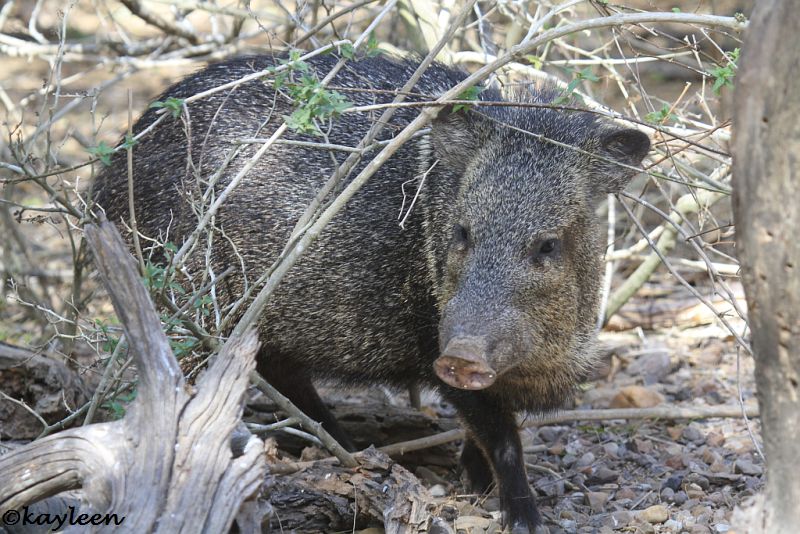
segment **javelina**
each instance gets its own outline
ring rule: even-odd
[[[351,445],[315,391],[312,378],[365,386],[385,384],[403,388],[415,384],[435,388],[455,406],[469,434],[460,459],[475,489],[483,491],[496,479],[506,521],[516,533],[532,531],[540,520],[527,480],[514,412],[522,410],[546,410],[559,406],[591,364],[602,251],[594,211],[600,200],[624,187],[649,149],[648,137],[636,130],[617,127],[585,112],[562,112],[545,108],[479,105],[467,111],[444,108],[429,133],[408,143],[362,188],[282,282],[260,324],[263,343],[257,370],[344,444]],[[135,205],[140,232],[180,243],[198,223],[195,202],[214,178],[217,191],[226,185],[257,148],[236,144],[240,138],[269,136],[292,110],[293,102],[268,81],[256,80],[188,104],[188,116],[160,124],[134,148]],[[209,262],[200,251],[192,268],[236,269],[216,291],[223,307],[241,296],[245,279],[251,284],[279,255],[296,222],[342,157],[311,146],[276,145],[262,157],[218,213]],[[330,83],[357,105],[388,102],[417,66],[413,62],[374,58],[350,62]],[[271,66],[275,60],[267,56],[240,58],[213,65],[173,86],[161,98],[184,98]],[[121,152],[99,178],[97,200],[113,221],[128,221],[126,156]],[[377,115],[346,113],[332,123],[325,142],[355,147]],[[437,95],[465,78],[465,73],[436,64],[427,70],[414,91],[416,95]],[[383,134],[386,139],[416,116],[417,110],[400,108]],[[546,102],[555,95],[529,88],[514,98],[528,102]],[[402,229],[397,215],[421,183],[421,192]],[[336,62],[330,55],[308,62],[321,78]],[[141,132],[158,117],[151,109],[136,124],[134,131]],[[491,88],[481,92],[481,101],[502,101],[501,92]],[[291,133],[283,138],[319,142],[321,138]],[[215,179],[215,173],[238,146],[240,151]]]

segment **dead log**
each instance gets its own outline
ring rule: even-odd
[[[99,525],[96,531],[188,533],[228,531],[244,500],[257,494],[267,470],[263,442],[252,435],[237,458],[231,453],[231,436],[241,415],[243,398],[258,345],[255,331],[227,342],[192,392],[187,386],[145,288],[141,284],[129,253],[113,226],[105,221],[99,226],[88,225],[84,230],[99,272],[124,329],[139,375],[137,397],[122,420],[63,431],[9,452],[0,459],[0,514],[66,491],[82,488],[81,514],[112,514],[123,519],[122,525]],[[250,517],[250,525],[261,521]]]
[[[734,213],[736,225],[736,241],[748,305],[755,365],[755,374],[763,428],[764,446],[768,469],[764,505],[755,515],[755,524],[743,527],[742,532],[796,533],[800,524],[800,479],[795,471],[800,459],[800,318],[800,241],[797,234],[800,227],[800,96],[796,86],[800,71],[800,24],[795,1],[765,0],[756,4],[743,50],[735,94],[733,154]]]
[[[432,522],[436,520],[432,515],[434,498],[415,476],[380,451],[370,448],[358,454],[359,467],[355,469],[344,468],[325,461],[316,462],[299,471],[278,477],[269,477],[269,501],[276,511],[271,522],[272,532],[323,532],[348,531],[382,525],[386,533],[408,533],[429,532]]]
[[[88,389],[81,377],[61,362],[47,356],[35,353],[30,350],[0,342],[0,382],[3,386],[3,393],[15,401],[0,397],[0,439],[33,439],[43,431],[42,419],[50,424],[60,421],[69,415],[69,410],[75,410],[89,399]],[[31,410],[40,416],[41,420],[33,414]]]

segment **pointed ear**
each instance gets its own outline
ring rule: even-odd
[[[441,109],[431,124],[434,153],[434,157],[440,160],[451,168],[459,172],[463,172],[483,142],[482,132],[485,132],[485,119],[465,108],[454,111],[454,105],[448,105]]]
[[[600,131],[599,146],[594,151],[604,159],[595,159],[594,163],[595,167],[593,185],[598,194],[620,193],[627,185],[633,176],[639,172],[629,167],[638,167],[651,148],[648,136],[635,129],[624,129],[611,127]],[[615,162],[622,164],[618,166]]]

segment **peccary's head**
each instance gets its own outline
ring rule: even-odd
[[[488,389],[502,395],[508,387],[524,391],[521,404],[528,407],[549,407],[559,402],[591,364],[601,270],[601,245],[595,211],[599,201],[623,189],[650,148],[647,135],[600,120],[588,113],[532,108],[482,106],[467,112],[444,109],[433,124],[434,153],[440,162],[463,175],[456,202],[448,208],[447,222],[442,229],[437,295],[440,309],[440,356],[433,365],[439,378],[451,386],[463,389]]]

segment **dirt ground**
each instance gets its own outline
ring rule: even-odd
[[[759,420],[745,420],[741,416],[698,420],[610,420],[599,422],[572,422],[526,427],[522,432],[529,478],[545,521],[544,533],[734,533],[730,517],[735,506],[762,489],[764,466],[759,450]],[[623,331],[605,331],[599,335],[603,362],[593,380],[584,385],[571,408],[581,410],[658,406],[711,408],[736,404],[741,396],[745,406],[755,405],[752,358],[736,350],[735,342],[680,290],[668,296],[635,299],[630,305],[630,310],[672,307],[672,317],[688,317],[692,323],[655,325],[647,330],[639,327]],[[400,461],[420,478],[435,498],[441,514],[458,533],[500,532],[499,502],[495,494],[476,495],[465,492],[465,481],[459,477],[455,445],[441,453]],[[373,413],[396,407],[408,410],[408,396],[379,390],[355,392],[323,389],[325,398],[341,413],[342,405],[356,407],[368,405]],[[430,392],[422,394],[424,415],[434,416],[443,429],[457,426],[453,410]],[[323,457],[327,454],[312,447],[303,450],[303,459]],[[349,423],[345,416],[344,426],[352,431],[365,427]],[[392,442],[408,438],[388,435],[382,437]],[[523,422],[536,422],[537,416],[531,413]],[[381,529],[368,529],[359,532],[376,534]],[[273,518],[273,527],[280,529],[280,522]]]

